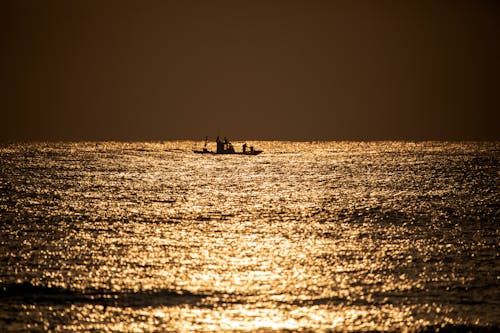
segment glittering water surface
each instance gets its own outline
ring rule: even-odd
[[[131,143],[49,143],[0,145],[0,331],[50,330],[115,331],[327,330],[351,331],[450,328],[496,329],[500,327],[499,173],[500,143],[411,143],[395,142],[363,143],[337,143],[249,142],[265,152],[258,156],[212,156],[193,154],[193,142]]]

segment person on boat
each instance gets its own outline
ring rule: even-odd
[[[245,142],[242,146],[242,149],[243,153],[246,153],[247,144]]]
[[[217,148],[216,149],[216,153],[223,153],[224,151],[224,143],[220,140],[219,136],[217,136],[216,141]]]
[[[203,150],[203,152],[208,152],[207,146],[208,142],[208,136],[206,136],[205,139]]]

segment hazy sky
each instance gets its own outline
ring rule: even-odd
[[[218,134],[236,139],[334,140],[432,139],[445,140],[499,140],[500,82],[500,1],[421,1],[316,1],[312,0],[294,1],[250,0],[204,1],[35,1],[1,0],[0,5],[0,140],[144,140],[197,139]]]

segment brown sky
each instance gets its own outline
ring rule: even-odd
[[[412,140],[499,140],[500,82],[500,1],[408,1],[285,1],[259,0],[239,1],[35,1],[1,0],[0,5],[0,140],[156,140],[200,138],[219,134],[235,139],[356,140],[405,139]]]

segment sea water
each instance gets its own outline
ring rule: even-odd
[[[238,330],[379,331],[469,330],[494,330],[500,327],[499,173],[500,143],[390,142],[246,142],[265,152],[257,156],[193,154],[194,142],[102,142],[1,144],[0,149],[0,331],[229,331]],[[234,142],[237,150],[244,142]]]

